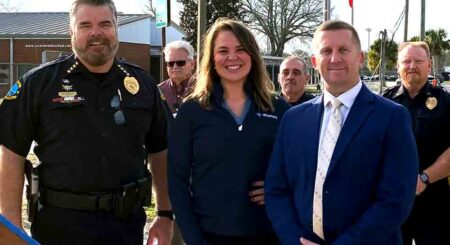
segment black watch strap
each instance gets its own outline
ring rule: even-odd
[[[419,174],[419,177],[422,182],[427,185],[431,184],[430,183],[429,176],[424,172],[423,172]]]
[[[162,217],[166,217],[172,220],[174,219],[173,211],[171,210],[157,210],[157,213],[156,211],[157,216]]]

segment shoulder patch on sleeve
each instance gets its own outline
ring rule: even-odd
[[[22,83],[18,80],[10,89],[9,91],[4,98],[6,100],[15,100],[18,96],[20,93],[22,87]]]

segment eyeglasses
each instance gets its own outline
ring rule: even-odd
[[[167,67],[174,67],[175,64],[179,67],[185,66],[186,64],[186,60],[180,60],[176,61],[167,61],[166,64]]]
[[[114,113],[114,120],[116,124],[117,125],[121,125],[125,123],[125,117],[123,112],[121,109],[121,102],[122,100],[120,90],[118,90],[118,95],[116,95],[112,98],[111,103],[110,102],[112,108],[117,110],[119,110]]]

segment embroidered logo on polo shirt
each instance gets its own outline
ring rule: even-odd
[[[278,119],[277,115],[270,114],[266,113],[257,113],[255,114],[259,117],[263,117],[273,119],[278,120]]]

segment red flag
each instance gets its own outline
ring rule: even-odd
[[[349,4],[352,9],[353,7],[353,0],[349,0]]]

